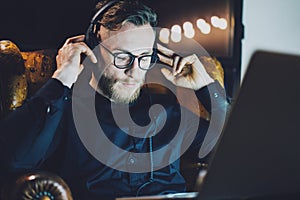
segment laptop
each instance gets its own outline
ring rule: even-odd
[[[197,184],[196,185],[195,192],[143,197],[127,198],[119,198],[119,200],[146,199],[186,199],[209,200],[219,200],[240,199],[255,200],[300,199],[300,81],[300,56],[289,55],[281,53],[262,51],[258,51],[253,54],[246,74],[236,99],[232,106],[230,113],[208,168],[207,172],[200,171]]]
[[[256,51],[252,57],[238,95],[228,118],[216,150],[209,166],[208,172],[203,181],[202,186],[198,185],[199,196],[198,200],[242,199],[300,199],[300,81],[300,56],[286,55],[286,54],[262,51]]]

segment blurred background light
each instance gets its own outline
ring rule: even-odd
[[[164,43],[167,44],[169,43],[170,31],[170,30],[166,28],[162,28],[160,31],[159,36],[159,40]]]
[[[219,28],[223,30],[225,30],[227,27],[227,20],[224,18],[220,18],[219,21]]]
[[[181,34],[182,30],[180,26],[178,25],[173,25],[171,28],[171,40],[176,43],[181,41]]]
[[[227,20],[224,18],[220,18],[216,16],[212,16],[211,19],[211,23],[213,26],[222,30],[225,30],[227,27]]]
[[[188,38],[193,38],[195,35],[195,31],[193,27],[193,24],[191,22],[187,21],[183,23],[183,25],[184,35]]]

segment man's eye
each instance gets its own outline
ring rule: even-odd
[[[120,60],[130,60],[130,56],[126,54],[119,54],[116,58]]]
[[[141,61],[146,62],[150,61],[151,60],[151,56],[145,56],[141,58]]]

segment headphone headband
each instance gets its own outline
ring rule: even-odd
[[[94,26],[97,22],[97,20],[99,17],[99,16],[103,15],[103,14],[107,9],[111,7],[118,2],[120,1],[118,0],[113,0],[106,3],[106,4],[95,13],[91,20],[88,28],[85,35],[85,40],[88,46],[92,49],[99,44],[95,41],[94,41],[96,36],[94,34]]]
[[[98,11],[96,13],[92,18],[90,22],[90,24],[95,24],[95,22],[99,15],[100,16],[101,16],[103,12],[114,4],[118,2],[120,0],[113,0],[111,1],[110,1],[106,4]]]

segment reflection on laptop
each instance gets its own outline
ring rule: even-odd
[[[194,199],[198,196],[198,192],[187,192],[183,193],[176,193],[172,194],[158,195],[144,196],[134,197],[130,197],[116,198],[116,200],[149,200],[170,199],[168,200],[173,199],[179,200],[182,199]]]

